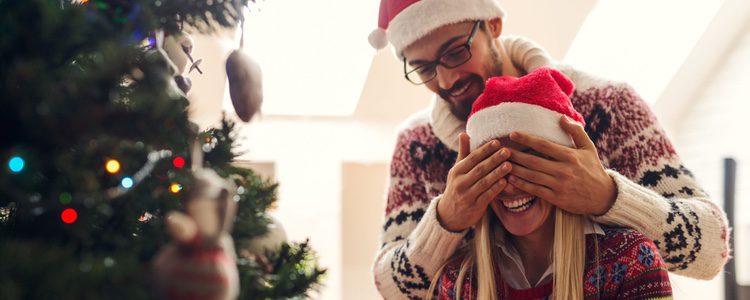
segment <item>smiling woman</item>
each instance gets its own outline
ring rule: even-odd
[[[666,266],[659,255],[653,242],[635,230],[602,226],[589,221],[585,215],[574,214],[555,207],[544,197],[536,196],[509,184],[490,204],[491,209],[487,211],[475,229],[475,237],[472,242],[457,250],[456,255],[441,267],[428,289],[428,296],[437,293],[438,299],[572,299],[596,298],[601,299],[671,299],[671,289]],[[573,147],[577,144],[557,123],[563,116],[571,122],[584,123],[582,116],[574,109],[568,97],[574,91],[573,83],[560,72],[547,68],[541,68],[521,78],[504,76],[491,78],[483,94],[475,101],[467,123],[467,131],[471,138],[470,149],[475,150],[489,141],[497,139],[516,156],[528,158],[541,154],[520,144],[509,141],[508,137],[512,132],[523,131],[568,147]],[[512,168],[525,168],[515,164]],[[547,181],[555,180],[550,176]]]

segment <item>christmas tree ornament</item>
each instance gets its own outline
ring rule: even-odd
[[[9,207],[0,207],[0,222],[6,222],[9,220],[11,212],[12,207],[8,206]]]
[[[194,42],[191,36],[185,32],[180,32],[173,34],[165,34],[162,48],[165,52],[170,60],[174,63],[177,68],[177,74],[184,74],[189,62],[193,61],[190,57],[194,47]]]
[[[167,71],[166,72],[168,75],[173,76],[178,73],[178,67],[171,61],[169,57],[163,49],[157,48],[146,51],[146,58],[150,64],[157,65],[164,67]]]
[[[64,205],[70,204],[72,201],[72,196],[70,193],[64,192],[59,195],[59,202]]]
[[[150,220],[153,216],[153,215],[147,212],[146,212],[138,218],[138,221],[142,222],[146,222]]]
[[[175,168],[183,168],[185,165],[185,160],[183,157],[177,156],[179,157],[175,157],[172,161],[172,163]]]
[[[119,186],[108,189],[107,196],[109,199],[113,199],[124,194],[136,184],[142,181],[145,177],[149,176],[151,172],[159,161],[167,158],[171,158],[172,154],[173,153],[169,150],[150,151],[147,156],[148,161],[132,176],[127,176],[122,179]]]
[[[231,200],[236,188],[232,183],[222,178],[210,169],[194,170],[195,183],[185,204],[185,213],[171,212],[167,215],[166,224],[173,241],[162,249],[156,257],[153,263],[156,284],[161,296],[167,299],[235,299],[239,294],[239,276],[236,265],[236,258],[232,239],[230,235],[237,204]]]
[[[169,188],[170,192],[174,194],[175,194],[179,193],[182,189],[182,186],[180,184],[176,183],[172,183]]]
[[[192,87],[192,83],[190,78],[186,76],[180,75],[176,75],[174,78],[175,82],[177,86],[183,93],[187,94],[191,88]]]
[[[8,165],[9,169],[14,173],[18,173],[22,171],[24,169],[25,165],[25,160],[19,156],[14,156],[9,160]]]
[[[194,70],[196,70],[200,73],[198,74],[203,74],[203,72],[200,68],[200,65],[203,61],[203,59],[198,59],[194,61],[193,62],[188,71],[188,73],[190,73]],[[193,60],[192,56],[189,55],[188,57],[192,60],[191,61]]]
[[[259,64],[243,51],[244,41],[244,20],[241,16],[240,21],[240,30],[242,30],[240,42],[240,48],[233,51],[228,57],[226,63],[226,70],[229,86],[230,95],[234,109],[241,120],[248,123],[254,115],[259,111],[263,101],[262,82],[262,73]]]
[[[124,177],[121,181],[121,186],[126,189],[127,189],[131,188],[134,184],[134,182],[132,178],[130,177]]]
[[[146,51],[146,60],[151,64],[155,65],[160,66],[166,70],[165,74],[170,77],[174,78],[176,76],[178,68],[169,58],[163,49],[158,48],[153,49]],[[174,96],[184,96],[185,94],[179,86],[175,80],[171,80],[167,89],[170,92],[174,92]]]
[[[195,70],[202,74],[203,73],[199,66],[203,59],[194,60],[192,53],[195,45],[191,36],[187,33],[183,31],[173,34],[169,34],[162,31],[157,31],[155,38],[155,43],[158,49],[163,51],[168,60],[172,63],[175,68],[172,72],[176,86],[186,95],[192,87],[192,83],[190,79],[187,75],[190,71]],[[187,67],[190,62],[190,68]]]
[[[229,85],[230,96],[236,112],[242,121],[247,122],[259,111],[263,100],[262,85],[262,75],[260,67],[254,60],[241,50],[234,50],[229,56],[226,63],[226,69]]]
[[[238,243],[238,248],[257,255],[262,255],[269,251],[274,252],[279,250],[283,244],[288,241],[286,232],[279,220],[273,216],[269,216],[270,222],[267,227],[268,231],[265,235]]]
[[[243,249],[238,252],[239,256],[244,258],[249,259],[257,263],[265,273],[273,273],[273,264],[266,255],[262,254],[258,254],[249,252],[248,250]]]
[[[66,208],[61,214],[61,220],[66,224],[71,224],[75,222],[77,220],[78,216],[77,211],[71,208]]]
[[[113,174],[117,173],[120,169],[120,165],[119,161],[112,159],[111,159],[106,162],[105,167],[108,173]]]

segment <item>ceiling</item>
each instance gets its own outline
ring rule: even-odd
[[[507,14],[503,29],[505,35],[523,35],[543,45],[553,57],[592,73],[630,83],[658,111],[663,110],[669,119],[674,107],[689,101],[732,46],[750,18],[750,0],[662,0],[658,1],[638,0],[623,1],[611,0],[501,0]],[[245,50],[262,65],[265,100],[263,110],[266,117],[355,118],[399,120],[428,105],[431,95],[424,87],[414,86],[403,79],[401,67],[389,47],[379,52],[370,47],[366,37],[376,25],[378,0],[356,1],[324,0],[260,1],[247,16]],[[235,48],[238,35],[230,32],[219,36],[196,36],[196,56],[205,58],[203,67],[209,71],[206,75],[192,76],[194,88],[191,97],[198,119],[216,120],[222,109],[229,109],[231,105],[225,92],[224,60],[230,51]]]
[[[726,55],[750,21],[750,0],[683,1],[679,0],[581,1],[553,1],[503,0],[507,15],[503,34],[523,35],[543,45],[552,57],[586,71],[609,79],[625,81],[635,88],[646,102],[652,105],[667,128],[678,121],[682,106],[686,108],[699,92],[703,82],[708,80],[713,70],[723,63]],[[391,117],[402,118],[427,105],[432,95],[424,88],[414,86],[403,80],[401,66],[395,59],[390,48],[375,54],[354,116],[385,118]]]

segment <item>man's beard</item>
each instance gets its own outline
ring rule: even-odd
[[[439,89],[438,94],[443,100],[448,102],[452,113],[458,118],[463,121],[467,120],[473,104],[485,88],[485,79],[478,75],[473,74],[455,82],[451,88],[446,90]],[[451,99],[450,94],[457,89],[462,87],[467,84],[477,85],[481,87],[480,92],[470,98],[470,100],[463,101],[459,103],[454,103],[447,99]],[[491,60],[490,65],[486,66],[487,79],[491,77],[502,76],[502,61],[499,52],[490,45]]]
[[[440,97],[449,104],[451,112],[459,119],[465,121],[468,119],[473,104],[484,89],[484,82],[483,78],[473,73],[472,75],[458,80],[451,89],[445,90],[440,89],[439,92]],[[455,90],[464,86],[465,84],[469,84],[480,87],[479,92],[474,95],[471,95],[468,99],[457,103],[451,100],[450,94]]]

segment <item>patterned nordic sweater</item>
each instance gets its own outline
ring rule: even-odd
[[[584,299],[671,299],[672,291],[665,264],[652,241],[639,232],[629,229],[602,226],[605,235],[587,235],[586,252],[586,264],[584,270]],[[552,292],[552,282],[528,289],[515,289],[508,287],[507,292],[503,287],[502,279],[498,278],[498,299],[530,300],[549,299]],[[461,261],[460,259],[453,259],[446,267],[436,289],[437,299],[442,300],[455,300],[455,288]],[[476,276],[471,277],[467,276],[463,282],[460,299],[476,299]],[[598,239],[598,253],[593,242],[594,238]],[[597,252],[599,260],[597,265],[596,257]]]
[[[615,182],[618,190],[613,207],[604,215],[592,218],[596,222],[632,228],[641,232],[654,242],[669,271],[699,279],[710,279],[720,272],[728,258],[728,229],[724,212],[712,202],[683,165],[670,142],[649,107],[627,84],[602,80],[565,65],[554,63],[539,46],[525,39],[516,37],[503,37],[502,42],[512,62],[528,73],[541,66],[550,66],[561,71],[574,81],[576,88],[571,100],[576,110],[584,116],[586,123],[585,130],[597,147],[602,163]],[[465,130],[465,124],[453,115],[444,100],[436,98],[431,108],[416,114],[407,121],[399,133],[391,164],[384,223],[381,236],[381,245],[374,262],[373,270],[377,289],[387,299],[422,299],[435,272],[455,251],[462,241],[466,232],[449,232],[440,225],[436,216],[436,205],[445,189],[447,174],[457,158],[457,135]]]

